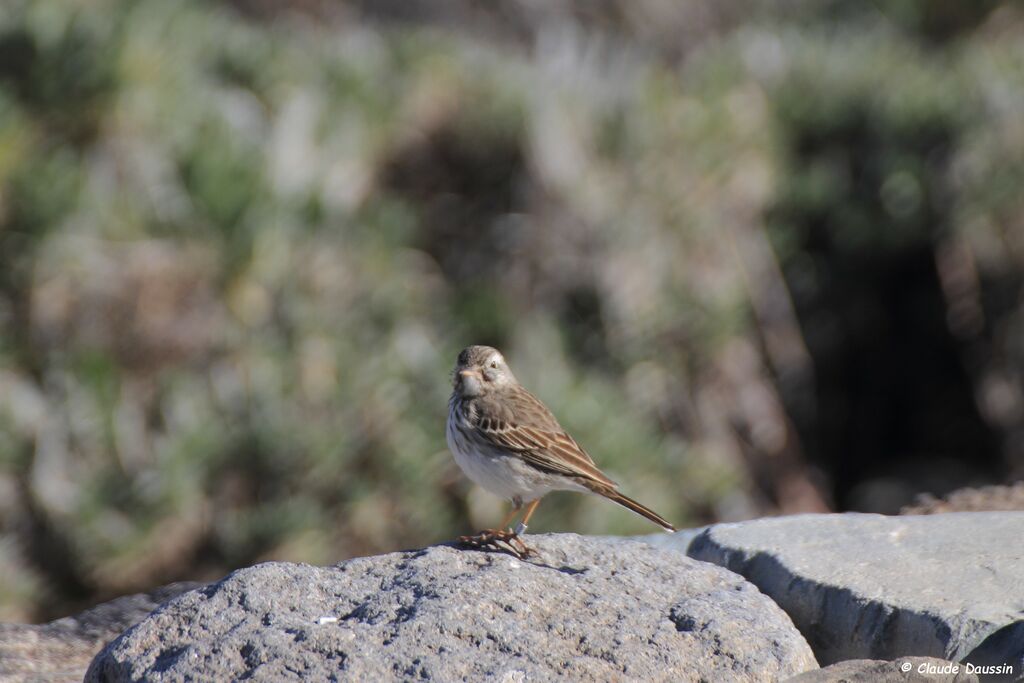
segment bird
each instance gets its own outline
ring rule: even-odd
[[[544,403],[521,385],[498,350],[490,346],[472,345],[460,351],[455,365],[446,428],[447,442],[456,462],[467,477],[485,490],[511,501],[512,509],[497,529],[487,529],[473,536],[458,537],[459,545],[477,547],[500,547],[501,542],[515,554],[525,558],[535,552],[520,539],[542,497],[551,491],[566,490],[598,494],[644,517],[670,532],[677,530],[670,522],[649,508],[620,492],[617,484],[599,469],[591,457],[561,425]],[[525,512],[514,529],[508,526],[525,505]]]

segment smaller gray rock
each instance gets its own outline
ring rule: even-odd
[[[803,673],[789,679],[784,683],[977,683],[979,679],[978,675],[966,673],[966,665],[928,657],[908,657],[895,661],[871,660],[848,660],[816,670]]]
[[[689,555],[730,569],[748,578],[790,615],[824,665],[851,659],[893,660],[905,656],[925,656],[989,666],[1010,665],[1020,676],[1024,661],[1024,512],[966,512],[918,516],[889,517],[870,514],[799,515],[712,526],[687,545]]]
[[[321,680],[546,681],[550,680],[735,681],[779,680],[817,666],[811,651],[782,610],[740,577],[720,568],[637,542],[568,535],[529,536],[540,556],[524,562],[502,553],[462,550],[446,546],[351,560],[330,568],[272,562],[235,572],[218,583],[173,600],[107,647],[91,664],[88,682],[219,680]]]

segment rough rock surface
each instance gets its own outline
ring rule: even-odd
[[[927,657],[908,657],[893,661],[869,660],[849,660],[816,670],[803,673],[789,679],[784,683],[837,683],[841,681],[845,683],[977,683],[979,679],[978,675],[966,673],[966,665]]]
[[[870,514],[802,515],[711,526],[688,545],[689,556],[719,564],[745,576],[789,613],[824,665],[847,659],[890,659],[914,655],[985,664],[1011,664],[1019,675],[1024,665],[1024,512],[964,512],[934,515],[891,517]]]
[[[730,572],[634,541],[587,538],[568,534],[529,537],[541,556],[524,562],[502,553],[461,550],[446,546],[351,560],[330,568],[272,562],[237,571],[219,582],[169,602],[111,644],[95,658],[86,677],[90,682],[214,680],[449,680],[542,681],[557,678],[572,680],[780,680],[817,666],[809,647],[780,609],[748,583]]]
[[[125,596],[99,605],[74,616],[67,617],[43,624],[0,624],[0,681],[46,681],[52,683],[68,681],[80,682],[85,674],[91,660],[101,648],[131,626],[149,615],[158,605],[200,585],[195,583],[178,583],[162,587],[147,593]]]

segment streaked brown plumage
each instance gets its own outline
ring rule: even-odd
[[[466,537],[464,541],[515,541],[524,548],[516,536],[524,530],[539,499],[552,490],[572,490],[597,493],[643,516],[667,530],[674,531],[674,527],[660,515],[618,491],[617,484],[599,470],[590,456],[561,426],[544,404],[519,384],[498,351],[488,346],[471,346],[461,351],[456,365],[447,424],[448,443],[456,460],[467,476],[484,488],[513,502],[513,512],[502,525],[506,525],[524,504],[531,503],[516,531],[490,530],[476,537]]]

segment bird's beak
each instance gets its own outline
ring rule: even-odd
[[[482,377],[479,371],[470,369],[465,369],[457,372],[457,380],[456,389],[463,397],[471,397],[481,395],[483,383]]]

